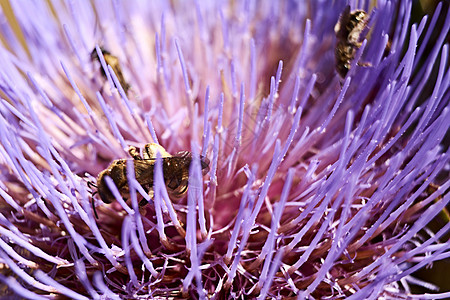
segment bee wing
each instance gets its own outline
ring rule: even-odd
[[[155,164],[157,160],[152,158],[150,159],[134,160],[135,176],[136,180],[142,185],[153,185],[154,169]],[[162,157],[163,163],[163,169],[165,169],[164,167],[168,162],[169,160],[174,159],[171,157],[164,157],[163,159]]]
[[[136,180],[142,185],[154,184],[153,183],[154,170],[155,160],[153,159],[148,159],[144,160],[134,160],[135,176]]]

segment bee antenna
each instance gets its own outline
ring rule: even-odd
[[[95,219],[99,219],[98,215],[96,211],[94,200],[94,198],[92,198],[92,201],[91,201],[95,217],[97,218]]]
[[[93,188],[97,188],[97,185],[96,185],[90,181],[88,181],[87,184],[88,187],[90,188],[95,187]]]

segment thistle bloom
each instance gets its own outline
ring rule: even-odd
[[[449,71],[447,38],[450,24],[449,8],[441,2],[432,16],[426,16],[417,24],[410,23],[411,1],[380,1],[372,8],[366,0],[351,9],[363,9],[369,13],[368,27],[345,78],[340,78],[334,69],[335,25],[346,5],[341,1],[223,1],[217,2],[185,1],[113,1],[109,7],[102,1],[10,2],[26,43],[24,48],[2,15],[1,32],[4,43],[0,49],[0,88],[3,96],[0,105],[0,251],[2,295],[38,299],[68,297],[73,299],[216,298],[333,298],[364,299],[387,298],[450,298],[450,294],[414,277],[414,272],[450,256],[448,216],[445,209],[450,199],[448,173],[449,154],[443,139],[449,127]],[[126,167],[129,197],[124,199],[109,176],[105,180],[116,201],[106,205],[95,192],[96,176],[114,160],[128,158],[127,148],[157,142],[171,154],[184,150],[192,151],[187,195],[173,200],[166,187],[160,154],[155,160],[152,194],[140,185],[129,162]],[[412,295],[410,284],[423,285],[433,294]],[[200,155],[210,160],[209,172],[203,176]],[[145,207],[138,204],[143,198],[150,202]],[[432,219],[440,225],[431,230]],[[92,200],[99,217],[94,216]]]

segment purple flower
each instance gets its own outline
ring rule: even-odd
[[[448,43],[450,20],[447,2],[438,4],[433,14],[411,25],[411,1],[381,1],[373,8],[368,0],[350,10],[365,9],[369,16],[353,44],[344,39],[350,57],[341,78],[335,70],[335,25],[346,6],[344,1],[207,1],[110,2],[53,1],[51,5],[44,1],[10,2],[22,34],[13,31],[3,15],[0,31],[4,43],[0,49],[0,144],[0,286],[2,295],[38,299],[63,296],[75,299],[214,298],[385,299],[437,299],[450,297],[450,293],[414,277],[414,272],[450,256],[448,205],[450,194],[448,141],[443,141],[450,125]],[[145,185],[126,150],[150,143],[160,144],[171,154],[186,150],[192,153],[189,170],[178,169],[190,185],[182,198],[172,196],[166,155],[162,153],[147,161],[153,165]],[[115,160],[129,158],[123,165],[127,195],[116,179],[106,176],[104,183],[114,197],[112,203],[104,203],[95,187],[97,175]],[[425,286],[429,293],[412,295],[410,284]],[[17,36],[24,36],[24,45]]]

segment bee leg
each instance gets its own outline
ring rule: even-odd
[[[357,65],[363,67],[372,67],[372,64],[368,62],[358,62]]]
[[[152,191],[151,189],[149,193],[149,188],[145,187],[143,187],[144,191],[149,195],[150,195],[151,198],[153,198],[153,189]],[[144,206],[150,202],[148,201],[144,198],[145,199],[143,199],[139,202],[139,206]]]
[[[139,202],[139,206],[142,207],[140,206],[144,206],[149,203],[148,202],[145,198],[143,199]]]
[[[140,154],[140,148],[137,148],[133,146],[130,146],[128,151],[132,158],[133,156],[133,159],[138,160],[142,160],[142,158]]]
[[[139,211],[140,215],[145,216],[147,213],[147,208],[145,206],[141,206],[140,208],[139,206]]]

